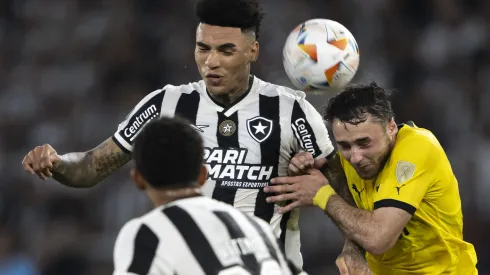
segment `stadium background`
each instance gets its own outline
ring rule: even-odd
[[[193,58],[195,22],[192,6],[196,0],[165,1],[117,0],[1,0],[0,7],[0,217],[0,274],[26,275],[37,274],[89,275],[110,274],[113,244],[118,230],[128,219],[147,212],[149,205],[144,195],[136,191],[128,179],[128,165],[96,188],[81,190],[67,188],[50,181],[43,182],[22,172],[21,159],[33,146],[50,143],[61,153],[86,150],[95,146],[113,133],[117,125],[144,95],[167,84],[182,84],[199,79]],[[398,121],[413,120],[419,125],[435,132],[446,150],[460,183],[460,190],[464,206],[465,238],[475,244],[479,258],[480,274],[490,274],[490,247],[490,147],[490,51],[490,1],[480,0],[369,0],[328,1],[324,0],[263,0],[266,15],[261,32],[261,51],[259,62],[253,66],[253,73],[265,80],[279,84],[290,85],[282,69],[281,50],[287,34],[297,23],[312,18],[329,18],[341,22],[353,32],[361,48],[361,65],[355,81],[377,80],[381,85],[398,89],[395,107]],[[312,274],[336,274],[334,261],[341,248],[340,234],[325,216],[314,208],[303,211],[301,226],[305,267]],[[324,96],[309,96],[310,101],[319,109],[328,98]]]

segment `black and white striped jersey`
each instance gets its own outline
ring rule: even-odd
[[[240,210],[254,215],[270,223],[274,229],[276,234],[285,244],[287,257],[294,260],[295,264],[302,266],[298,225],[299,210],[283,215],[278,213],[278,206],[266,202],[266,194],[263,189],[273,177],[287,175],[287,169],[290,159],[295,153],[305,150],[310,152],[317,158],[326,157],[334,151],[321,115],[317,111],[305,98],[305,93],[263,81],[256,77],[251,77],[249,89],[236,103],[229,107],[222,106],[210,96],[203,81],[177,86],[168,85],[149,94],[139,102],[117,129],[112,139],[125,151],[130,152],[132,148],[132,142],[146,122],[158,116],[180,116],[190,121],[195,129],[201,133],[205,144],[205,158],[210,177],[203,188],[204,194],[233,206]]]
[[[227,204],[202,196],[190,198],[181,199],[155,209],[142,217],[131,220],[122,228],[117,238],[114,250],[114,275],[127,275],[131,274],[146,275],[171,275],[175,274],[184,275],[232,275],[279,275],[298,274],[298,272],[291,270],[268,223],[256,217],[246,214]]]

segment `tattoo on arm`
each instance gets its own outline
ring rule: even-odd
[[[119,148],[112,139],[105,142],[100,145],[92,151],[92,160],[94,164],[94,169],[96,174],[99,181],[105,178],[131,160],[132,157],[131,154],[126,153]]]
[[[72,187],[82,188],[91,187],[95,185],[107,177],[115,171],[131,160],[131,154],[127,154],[119,148],[111,138],[109,138],[97,147],[89,151],[81,153],[69,153],[61,156],[62,161],[61,161],[60,165],[53,170],[53,178],[63,184]]]

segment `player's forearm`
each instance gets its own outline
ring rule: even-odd
[[[352,254],[357,255],[362,258],[365,258],[365,254],[366,250],[362,247],[357,244],[353,241],[347,238],[346,237],[342,251],[342,253],[348,253]]]
[[[337,225],[343,233],[345,237],[352,240],[366,250],[373,254],[379,254],[384,252],[385,243],[382,238],[382,228],[378,222],[375,219],[373,212],[368,211],[356,208],[351,206],[338,195],[334,195],[329,198],[325,211]]]
[[[339,195],[351,206],[356,207],[356,204],[349,189],[346,177],[339,159],[338,155],[335,154],[327,163],[323,168],[322,171],[325,176],[329,181],[331,185],[337,193]],[[345,240],[344,246],[342,252],[346,252],[359,255],[364,258],[366,250],[360,246],[346,236],[344,234]]]
[[[61,156],[61,163],[53,170],[53,178],[63,184],[71,187],[82,188],[92,187],[107,177],[115,171],[131,160],[131,154],[122,151],[111,138],[109,138],[98,146],[90,151],[82,153],[71,153]]]
[[[64,185],[76,188],[86,188],[94,186],[104,178],[105,178],[103,174],[96,171],[95,165],[93,157],[93,154],[90,150],[89,152],[77,153],[69,153],[61,156],[61,161],[57,167],[52,172],[54,179]]]

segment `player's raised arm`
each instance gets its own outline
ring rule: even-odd
[[[50,177],[67,186],[78,188],[84,188],[91,187],[97,184],[131,160],[132,142],[144,125],[152,119],[156,117],[160,116],[162,103],[165,92],[165,88],[153,92],[144,97],[134,108],[119,126],[115,134],[96,147],[86,152],[76,152],[59,155],[51,145],[47,144],[36,147],[25,156],[22,162],[24,170],[34,175],[37,175],[44,180]]]
[[[93,149],[83,153],[69,153],[61,156],[59,164],[53,171],[53,178],[63,184],[72,187],[91,187],[100,182],[115,171],[131,160],[131,155],[121,150],[111,137]]]
[[[47,144],[35,148],[28,153],[23,159],[22,164],[25,170],[32,174],[36,174],[43,180],[51,177],[61,183],[70,187],[83,188],[94,186],[126,163],[131,159],[131,154],[122,151],[110,137],[98,146],[86,152],[77,152],[65,154],[60,156],[51,145]]]

